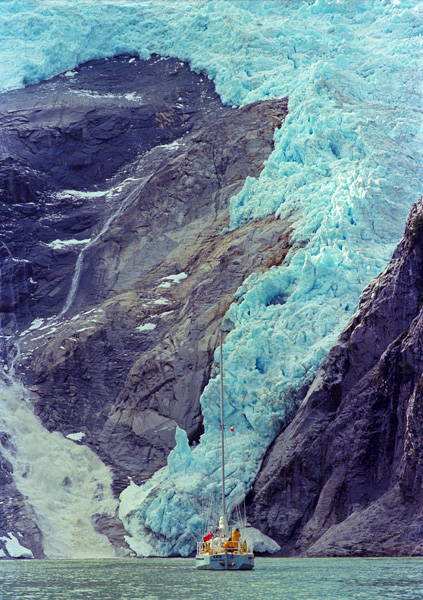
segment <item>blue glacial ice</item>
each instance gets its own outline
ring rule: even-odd
[[[15,0],[1,5],[0,89],[10,89],[67,71],[86,60],[127,52],[147,57],[153,52],[190,61],[193,68],[206,70],[226,104],[240,105],[267,98],[289,97],[289,114],[280,130],[275,132],[275,147],[259,179],[248,179],[229,207],[231,228],[272,213],[292,224],[291,250],[284,265],[260,276],[252,275],[242,285],[225,319],[231,330],[224,342],[226,421],[236,429],[227,435],[227,504],[231,511],[251,488],[266,449],[299,399],[299,391],[311,382],[330,347],[355,310],[361,290],[383,268],[401,236],[407,211],[422,192],[422,52],[423,4],[416,0],[263,0],[123,1],[119,3],[63,0]],[[120,515],[132,537],[128,540],[138,554],[189,554],[199,536],[202,498],[218,496],[220,474],[219,451],[218,368],[201,398],[205,430],[199,445],[190,449],[183,431],[177,431],[177,443],[167,466],[141,487],[131,484],[121,495]]]

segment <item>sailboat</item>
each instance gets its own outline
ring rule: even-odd
[[[226,514],[225,497],[225,473],[224,432],[223,393],[223,363],[222,340],[222,331],[220,337],[220,401],[221,435],[222,487],[222,512],[216,534],[217,535],[213,536],[213,531],[203,537],[203,541],[197,543],[196,564],[196,569],[207,570],[252,570],[254,567],[254,554],[246,539],[242,539],[241,531],[237,528],[230,532]]]

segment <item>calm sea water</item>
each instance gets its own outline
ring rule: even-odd
[[[423,600],[423,559],[417,558],[385,559],[304,559],[265,558],[256,560],[256,569],[251,572],[202,572],[194,570],[194,559],[159,559],[28,561],[4,561],[0,563],[0,599],[5,600],[222,600],[226,598],[239,600]]]

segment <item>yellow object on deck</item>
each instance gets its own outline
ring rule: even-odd
[[[232,531],[232,538],[231,540],[227,540],[224,544],[224,548],[229,549],[233,549],[238,550],[239,548],[239,543],[241,535],[238,529],[236,529]]]

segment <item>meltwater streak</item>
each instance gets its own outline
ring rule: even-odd
[[[71,307],[75,298],[79,285],[85,254],[108,230],[110,226],[124,210],[129,205],[131,201],[135,199],[139,193],[140,189],[148,179],[148,177],[144,178],[139,178],[139,184],[135,189],[126,196],[125,200],[121,202],[117,209],[110,215],[102,227],[99,233],[93,237],[81,251],[78,256],[75,266],[75,270],[72,280],[70,289],[63,308],[57,318],[59,319],[65,315]],[[131,177],[116,186],[116,188],[112,188],[104,192],[104,195],[112,196],[116,190],[122,191],[125,186],[125,181],[133,181],[133,178]]]

